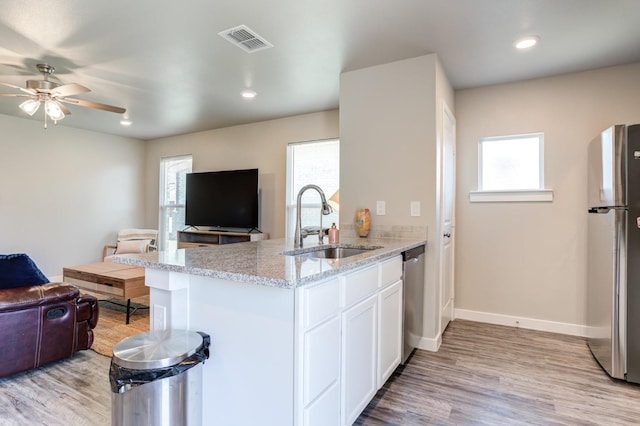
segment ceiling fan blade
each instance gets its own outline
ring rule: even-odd
[[[53,102],[55,102],[61,110],[65,116],[70,115],[71,113],[71,111],[58,100],[57,100]]]
[[[12,85],[12,84],[0,82],[0,86],[1,85],[16,89],[29,94],[35,95],[37,93],[33,90],[31,90],[18,86]]]
[[[59,98],[58,101],[72,104],[91,108],[98,109],[110,112],[118,113],[122,114],[126,112],[125,108],[118,107],[100,103],[70,98]]]
[[[76,83],[71,83],[69,84],[61,85],[51,90],[52,96],[57,97],[63,97],[76,95],[92,91],[86,87]]]
[[[21,97],[34,98],[32,95],[28,94],[0,94],[0,97]]]

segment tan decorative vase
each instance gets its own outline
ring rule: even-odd
[[[357,209],[355,219],[355,229],[358,236],[363,237],[367,237],[369,233],[371,224],[371,218],[369,209],[364,208],[362,209]]]

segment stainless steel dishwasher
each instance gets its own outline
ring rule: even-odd
[[[422,336],[423,330],[424,285],[425,276],[424,272],[425,263],[424,259],[425,247],[424,245],[403,252],[403,290],[404,296],[403,300],[404,320],[403,324],[404,340],[402,355],[402,364],[406,363],[408,358],[417,346],[419,340]]]

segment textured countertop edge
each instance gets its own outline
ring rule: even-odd
[[[300,287],[353,270],[371,263],[395,256],[416,247],[427,244],[427,240],[407,240],[407,245],[375,254],[377,250],[359,255],[354,258],[347,258],[345,262],[334,269],[323,271],[316,274],[292,280],[215,270],[204,268],[198,268],[144,260],[133,256],[137,255],[119,255],[112,258],[114,262],[170,272],[184,273],[206,277],[223,279],[266,286],[288,289]]]
[[[402,248],[393,249],[382,253],[374,254],[362,254],[366,257],[362,259],[356,259],[338,267],[338,268],[321,272],[317,274],[301,278],[293,281],[293,285],[288,288],[301,287],[308,284],[314,283],[327,278],[357,269],[371,263],[379,261],[399,255],[404,252],[411,249],[422,245],[426,245],[426,241],[421,243],[412,244]]]

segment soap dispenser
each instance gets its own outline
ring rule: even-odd
[[[328,240],[329,244],[335,244],[339,243],[339,229],[337,228],[335,223],[334,222],[328,231]]]

